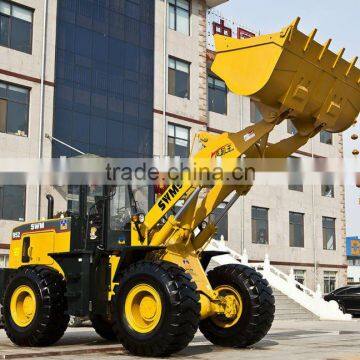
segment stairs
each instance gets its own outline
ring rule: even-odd
[[[319,318],[309,311],[279,291],[273,288],[273,292],[275,299],[275,320],[319,320]]]

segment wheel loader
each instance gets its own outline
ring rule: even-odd
[[[218,346],[242,348],[253,345],[266,335],[273,322],[275,306],[272,290],[266,280],[252,268],[239,264],[226,265],[207,271],[211,258],[225,253],[206,251],[206,246],[217,231],[216,225],[240,196],[244,196],[251,190],[251,185],[224,183],[220,180],[211,185],[204,185],[188,177],[181,183],[170,184],[147,213],[143,213],[135,200],[131,186],[78,186],[78,209],[64,212],[59,218],[53,215],[53,198],[48,194],[48,219],[19,225],[12,232],[9,267],[0,270],[0,293],[5,331],[12,342],[20,346],[49,346],[59,340],[66,330],[70,316],[89,316],[96,331],[103,338],[121,343],[130,353],[141,356],[167,356],[186,348],[199,328],[209,341]],[[211,71],[225,81],[230,91],[240,95],[252,97],[259,105],[264,120],[235,133],[212,134],[204,131],[196,137],[202,148],[192,156],[192,160],[211,167],[215,160],[232,160],[240,158],[287,158],[322,130],[341,132],[353,124],[360,111],[360,70],[355,66],[356,59],[349,63],[342,58],[343,50],[336,54],[329,50],[329,42],[323,45],[314,40],[316,29],[308,36],[298,30],[299,18],[278,33],[241,40],[215,35],[216,55]],[[275,144],[268,141],[269,133],[286,119],[290,119],[297,130],[296,134]],[[221,213],[214,218],[209,215],[227,198],[231,198]]]

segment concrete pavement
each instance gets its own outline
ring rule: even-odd
[[[262,360],[270,359],[277,360],[283,359],[290,360],[304,359],[309,360],[360,360],[360,321],[340,322],[304,321],[300,322],[292,321],[276,321],[267,337],[250,349],[225,349],[214,346],[206,341],[199,332],[188,348],[173,356],[174,359],[186,358],[200,360],[221,360],[225,358],[229,360],[237,359]],[[125,352],[121,345],[104,341],[90,328],[69,329],[61,340],[54,346],[47,348],[17,348],[7,339],[3,330],[0,331],[0,359],[40,358],[57,360],[86,358],[88,360],[95,360],[114,358],[123,359],[129,359],[130,355]]]

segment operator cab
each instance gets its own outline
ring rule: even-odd
[[[78,231],[72,231],[73,236],[71,240],[74,249],[79,249],[94,250],[98,248],[110,251],[119,249],[119,247],[131,245],[131,223],[133,216],[138,217],[140,213],[143,219],[143,212],[138,201],[135,200],[134,191],[131,186],[92,186],[82,185],[80,186],[69,186],[67,198],[68,204],[67,216],[70,216]]]

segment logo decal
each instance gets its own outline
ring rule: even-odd
[[[60,230],[67,230],[68,228],[68,223],[67,219],[61,219],[60,222]]]
[[[244,141],[246,142],[250,140],[256,136],[254,131],[252,130],[250,131],[246,134],[244,136]]]
[[[158,205],[160,209],[160,210],[164,211],[165,210],[167,206],[171,201],[177,194],[182,187],[182,185],[179,185],[173,184],[164,194],[160,200],[159,199]]]
[[[216,150],[211,154],[211,158],[216,157],[221,157],[228,153],[232,152],[234,150],[234,146],[231,144],[227,144],[223,146]]]
[[[31,224],[30,226],[30,230],[32,231],[44,229],[45,228],[45,224],[43,223],[34,223],[36,224]]]

